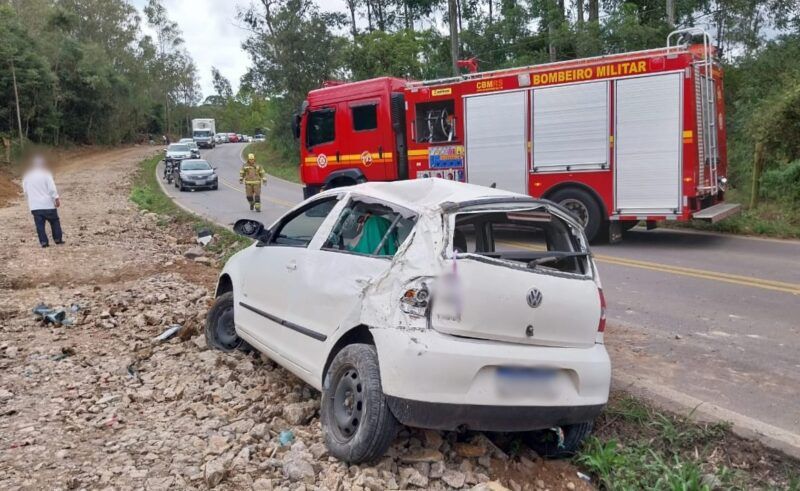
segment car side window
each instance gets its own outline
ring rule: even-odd
[[[393,257],[399,247],[409,235],[416,221],[416,216],[411,212],[384,204],[364,202],[354,198],[343,210],[324,245],[323,249],[348,252],[358,254],[376,256]]]
[[[307,247],[323,222],[338,201],[336,197],[321,200],[312,203],[289,218],[279,225],[275,232],[271,237],[270,244],[279,245],[301,247]]]

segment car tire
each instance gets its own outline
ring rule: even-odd
[[[382,389],[377,352],[374,346],[366,344],[352,344],[345,347],[337,353],[326,374],[323,389],[321,411],[321,420],[324,440],[331,455],[345,462],[352,463],[368,462],[382,457],[398,433],[399,425],[388,405]]]
[[[587,238],[590,242],[596,239],[600,235],[601,227],[606,221],[602,214],[601,207],[592,195],[587,191],[577,188],[568,188],[557,191],[547,198],[557,203],[571,212],[584,226],[584,231]]]
[[[235,331],[235,327],[233,315],[234,311],[234,301],[233,292],[226,292],[216,298],[206,317],[205,332],[206,341],[208,346],[219,351],[228,352],[239,349],[245,351],[250,347],[243,339],[241,339]]]
[[[184,192],[186,191],[186,187],[183,184],[179,179],[178,184],[179,191]]]
[[[214,190],[218,190],[218,185],[215,185],[210,189]]]
[[[523,439],[529,447],[542,457],[547,458],[566,458],[571,457],[577,452],[585,438],[591,433],[593,426],[593,421],[562,426],[563,436],[563,443],[559,446],[557,433],[551,429],[527,432],[523,435]]]

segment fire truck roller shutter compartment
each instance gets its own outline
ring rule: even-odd
[[[679,213],[681,206],[681,161],[682,153],[681,92],[682,73],[638,77],[616,81],[616,129],[615,148],[616,152],[615,207],[617,213],[643,215],[647,214],[670,215]]]
[[[609,147],[609,94],[608,81],[533,89],[533,124],[533,169],[538,172],[574,170],[591,170],[606,169],[608,165]]]
[[[465,98],[466,158],[467,179],[471,183],[487,186],[494,184],[499,189],[526,194],[528,181],[526,139],[526,106],[527,92],[517,91],[469,97]]]

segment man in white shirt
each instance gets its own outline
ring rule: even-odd
[[[57,209],[60,205],[60,199],[51,173],[47,168],[45,160],[42,156],[33,156],[29,169],[23,177],[22,186],[27,199],[29,208],[33,216],[39,240],[42,247],[48,247],[49,243],[44,224],[49,222],[54,242],[58,244],[63,244],[62,233]]]

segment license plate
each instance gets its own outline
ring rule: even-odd
[[[499,367],[497,370],[497,386],[499,395],[507,397],[518,397],[538,396],[551,397],[555,395],[555,388],[558,370],[547,368],[509,367]]]

